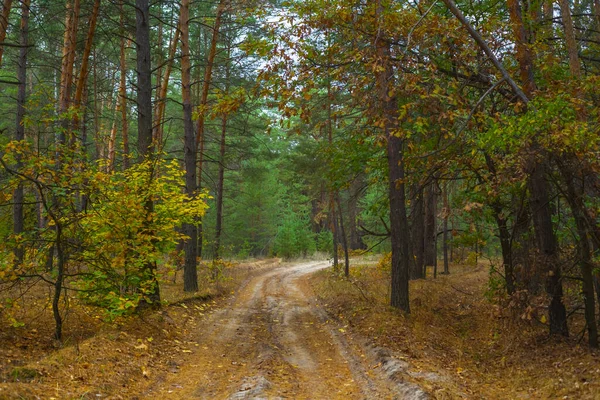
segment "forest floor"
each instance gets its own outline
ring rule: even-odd
[[[411,281],[411,315],[406,316],[387,306],[389,295],[389,273],[372,263],[352,267],[350,280],[328,270],[312,275],[310,283],[320,303],[329,316],[357,336],[368,338],[370,345],[388,349],[391,353],[411,366],[408,375],[434,399],[600,399],[600,353],[589,349],[583,337],[584,324],[580,315],[571,318],[571,338],[563,340],[549,337],[546,322],[544,302],[534,298],[525,299],[525,292],[509,300],[490,289],[490,264],[482,263],[477,266],[451,265],[450,275],[438,275],[437,279]],[[565,286],[565,301],[579,300],[577,288]],[[576,303],[568,305],[571,310],[576,308]]]
[[[47,315],[34,317],[23,327],[0,331],[0,399],[99,399],[192,399],[285,399],[456,399],[526,399],[600,399],[600,357],[579,344],[548,339],[541,323],[532,318],[508,317],[486,294],[488,283],[488,267],[451,267],[452,275],[411,282],[412,315],[406,317],[386,305],[389,277],[372,261],[353,264],[351,279],[341,278],[323,260],[281,264],[273,260],[230,267],[228,280],[193,297],[179,298],[177,286],[166,286],[163,292],[169,303],[163,310],[109,324],[99,322],[97,317],[74,307],[62,346],[49,339],[52,327]]]

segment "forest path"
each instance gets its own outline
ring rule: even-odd
[[[379,376],[376,363],[368,353],[346,335],[342,334],[344,330],[327,320],[325,313],[318,308],[310,298],[306,278],[311,273],[328,267],[329,263],[321,261],[285,265],[260,271],[242,287],[229,305],[217,311],[205,320],[203,331],[198,331],[191,361],[160,379],[143,397],[166,399],[266,399],[288,398],[299,399],[386,399],[395,398],[391,384],[383,377]]]

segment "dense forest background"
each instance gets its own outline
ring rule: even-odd
[[[363,1],[157,1],[4,0],[0,19],[1,105],[0,283],[4,324],[21,325],[14,316],[23,293],[40,285],[48,289],[47,300],[26,307],[52,308],[58,340],[69,300],[99,308],[108,319],[160,303],[160,283],[183,269],[185,292],[198,290],[198,269],[209,271],[202,279],[218,279],[228,260],[269,256],[289,258],[325,253],[348,277],[350,256],[363,252],[389,253],[390,305],[409,313],[409,281],[449,273],[451,263],[473,263],[486,259],[490,269],[490,291],[504,295],[504,305],[528,310],[534,298],[543,305],[537,318],[555,335],[569,336],[573,317],[582,314],[588,344],[597,348],[598,303],[600,299],[599,100],[600,3],[596,0],[476,2],[367,0]]]

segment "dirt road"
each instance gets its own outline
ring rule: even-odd
[[[308,274],[327,267],[328,262],[309,262],[280,266],[256,273],[240,290],[228,307],[219,310],[207,318],[202,332],[198,332],[191,363],[181,365],[154,385],[144,398],[176,399],[262,399],[292,398],[297,399],[382,399],[399,398],[397,387],[383,376],[368,353],[345,335],[344,329],[331,322],[309,298],[305,279]]]

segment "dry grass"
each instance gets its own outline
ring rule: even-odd
[[[196,294],[187,294],[182,292],[181,275],[161,284],[161,293],[165,304],[160,311],[152,311],[107,323],[102,321],[92,308],[71,299],[65,321],[64,338],[62,345],[51,339],[54,327],[50,307],[38,307],[45,303],[48,295],[47,287],[41,285],[34,286],[21,297],[22,306],[15,317],[26,325],[16,328],[3,326],[0,330],[0,399],[49,399],[100,398],[123,399],[143,398],[148,386],[186,361],[192,347],[196,345],[191,338],[200,329],[204,316],[228,301],[228,297],[248,276],[254,270],[278,263],[278,260],[266,260],[226,268],[224,279],[217,283],[204,284]],[[206,269],[200,269],[200,282],[208,282]]]
[[[313,287],[323,305],[331,315],[341,320],[354,331],[371,339],[376,345],[387,347],[404,355],[417,370],[436,373],[443,378],[435,382],[423,379],[420,383],[437,398],[538,399],[600,399],[600,357],[575,338],[568,341],[559,341],[546,335],[546,327],[536,319],[536,308],[507,310],[499,306],[498,299],[488,299],[488,267],[480,263],[479,267],[451,266],[451,275],[411,282],[411,314],[407,317],[388,307],[389,279],[386,272],[372,265],[352,268],[352,278],[347,280],[325,271],[315,276],[312,281]],[[575,320],[572,325],[574,333],[581,329],[581,321]]]

